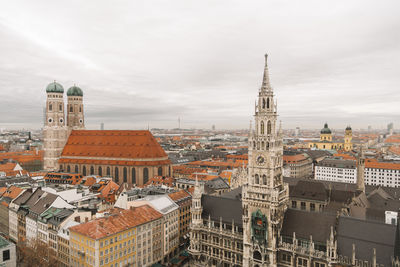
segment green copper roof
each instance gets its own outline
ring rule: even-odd
[[[320,133],[323,134],[331,134],[331,130],[328,128],[328,124],[326,123],[325,122],[324,127],[321,131]]]
[[[49,93],[64,93],[64,89],[62,85],[54,81],[55,82],[50,83],[46,88],[46,92]]]
[[[348,127],[347,125],[346,130],[352,130],[352,129],[349,125]]]
[[[83,96],[83,91],[78,87],[74,85],[75,86],[70,87],[67,92],[67,96]]]

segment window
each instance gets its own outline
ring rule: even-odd
[[[307,266],[307,259],[299,258],[298,257],[297,266]]]
[[[310,203],[310,209],[311,211],[315,211],[315,204],[314,203]]]
[[[306,209],[306,203],[305,202],[301,202],[301,209],[304,210]]]
[[[296,201],[292,201],[292,208],[297,208],[297,202]]]
[[[291,261],[291,255],[287,254],[282,254],[281,258],[283,262],[290,263]]]
[[[158,170],[158,176],[162,176],[162,167],[159,167]]]
[[[49,111],[52,111],[52,104],[49,104]]]
[[[323,263],[315,262],[314,265],[316,267],[325,267],[325,264]]]
[[[86,166],[83,166],[83,168],[82,172],[83,176],[86,176]]]
[[[266,175],[263,175],[262,177],[263,181],[263,185],[267,185],[267,179]]]
[[[123,182],[126,183],[127,181],[127,169],[128,168],[124,167],[123,172]]]
[[[70,105],[70,112],[73,112],[73,107],[74,106]]]
[[[102,176],[102,168],[100,165],[98,168],[98,175],[101,176]]]
[[[143,184],[146,184],[148,181],[149,177],[148,168],[144,168],[143,171]]]
[[[267,134],[271,134],[271,121],[268,121],[267,126]]]
[[[59,107],[59,111],[62,111],[62,104],[60,104]]]
[[[94,175],[94,168],[92,165],[90,168],[90,174],[93,175]]]
[[[114,174],[114,178],[116,183],[117,182],[118,184],[119,180],[119,174],[118,167],[115,167]]]
[[[71,170],[70,165],[67,165],[67,172],[69,173]]]
[[[255,184],[259,184],[259,176],[257,173],[255,176]]]
[[[3,262],[9,260],[10,260],[10,250],[4,250],[3,253]]]
[[[136,184],[136,173],[135,168],[132,168],[132,184]]]
[[[78,173],[79,172],[78,167],[78,165],[75,165],[75,173]]]
[[[109,176],[111,175],[110,167],[107,167],[106,175]]]
[[[260,133],[263,134],[264,134],[264,123],[265,122],[261,121],[260,130],[261,128]]]

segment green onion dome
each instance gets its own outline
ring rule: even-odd
[[[83,96],[83,91],[78,87],[74,85],[75,86],[70,87],[67,92],[67,96]]]
[[[326,123],[325,122],[324,127],[321,131],[320,133],[323,134],[331,134],[331,130],[328,128],[328,124]]]
[[[49,93],[64,93],[64,89],[63,86],[55,81],[51,83],[46,87],[46,92]]]

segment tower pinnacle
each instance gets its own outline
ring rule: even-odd
[[[264,70],[263,83],[261,89],[261,91],[268,91],[272,90],[269,79],[268,62],[268,54],[265,54],[265,65]]]

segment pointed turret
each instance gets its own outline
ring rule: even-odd
[[[364,173],[365,161],[363,145],[360,145],[359,152],[357,156],[357,190],[365,193],[365,188]]]
[[[272,91],[272,87],[271,87],[269,78],[268,61],[268,54],[265,54],[265,63],[264,72],[263,81],[261,89],[261,91]]]

